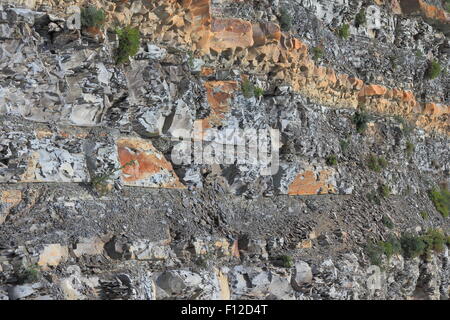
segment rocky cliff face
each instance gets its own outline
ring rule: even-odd
[[[404,233],[421,236],[435,230],[449,236],[448,199],[436,207],[429,191],[438,187],[448,189],[450,164],[449,135],[450,81],[450,15],[441,1],[405,0],[346,1],[342,0],[252,1],[243,0],[123,1],[2,0],[0,10],[0,299],[449,299],[448,238],[441,247],[431,244],[420,255],[408,255],[408,245],[394,252],[385,251],[375,257],[369,246],[403,238]],[[130,25],[139,29],[141,37],[139,52],[123,65],[115,64],[119,40],[114,28]],[[104,9],[106,19],[100,27],[80,28],[80,11],[89,5]],[[430,77],[432,64],[439,65],[441,72]]]

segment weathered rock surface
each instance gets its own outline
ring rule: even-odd
[[[450,224],[436,209],[428,194],[429,189],[450,184],[449,112],[450,108],[450,64],[449,15],[437,1],[411,0],[342,1],[338,0],[261,1],[160,0],[154,1],[82,1],[34,0],[0,1],[0,300],[41,299],[300,299],[449,299],[448,243],[439,251],[411,259],[396,254],[382,257],[381,268],[372,264],[366,244],[399,237],[403,232],[422,234],[429,229],[438,229],[448,236]],[[141,36],[140,50],[127,64],[114,64],[118,40],[111,27],[118,25],[138,26]],[[106,19],[104,26],[79,30],[77,13],[88,3],[105,9]],[[431,61],[439,61],[442,71],[434,80],[426,77]],[[337,36],[344,23],[349,26],[349,39]],[[247,145],[271,148],[269,153],[256,153]],[[273,173],[267,159],[278,165]],[[283,15],[283,11],[292,18],[289,26]],[[365,10],[365,22],[356,17]]]

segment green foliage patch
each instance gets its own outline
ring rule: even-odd
[[[97,9],[97,8],[93,6],[88,6],[90,7],[82,8],[81,11],[81,24],[83,28],[96,27],[100,27],[104,24],[105,20],[105,12],[101,9]]]
[[[116,29],[116,33],[119,38],[119,45],[117,51],[116,64],[120,64],[124,63],[128,61],[129,57],[136,55],[139,50],[140,42],[140,33],[138,29],[129,27],[126,27],[122,29]]]
[[[435,188],[429,191],[429,196],[434,205],[436,209],[443,217],[447,217],[449,216],[450,204],[450,192],[447,190],[442,188],[440,189]]]

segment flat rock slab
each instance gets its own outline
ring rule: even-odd
[[[159,188],[185,188],[174,171],[170,162],[166,160],[162,154],[154,147],[150,141],[135,137],[118,139],[116,143],[117,147],[118,157],[120,164],[123,168],[121,178],[125,185],[132,186],[150,187]]]

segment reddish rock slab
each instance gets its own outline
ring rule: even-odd
[[[312,195],[334,193],[334,187],[329,183],[329,179],[333,173],[329,170],[322,170],[317,173],[307,170],[298,174],[294,180],[289,186],[288,193],[290,195]]]
[[[210,44],[210,48],[214,49],[216,51],[220,52],[227,49],[246,48],[253,46],[253,39],[252,24],[248,21],[240,19],[235,19],[213,18],[211,24],[211,28],[212,36]]]
[[[132,186],[150,187],[159,188],[175,188],[184,189],[185,187],[180,181],[173,169],[172,164],[154,147],[150,141],[135,137],[126,137],[118,139],[116,143],[120,165],[123,166],[122,171],[122,179],[125,185]]]

